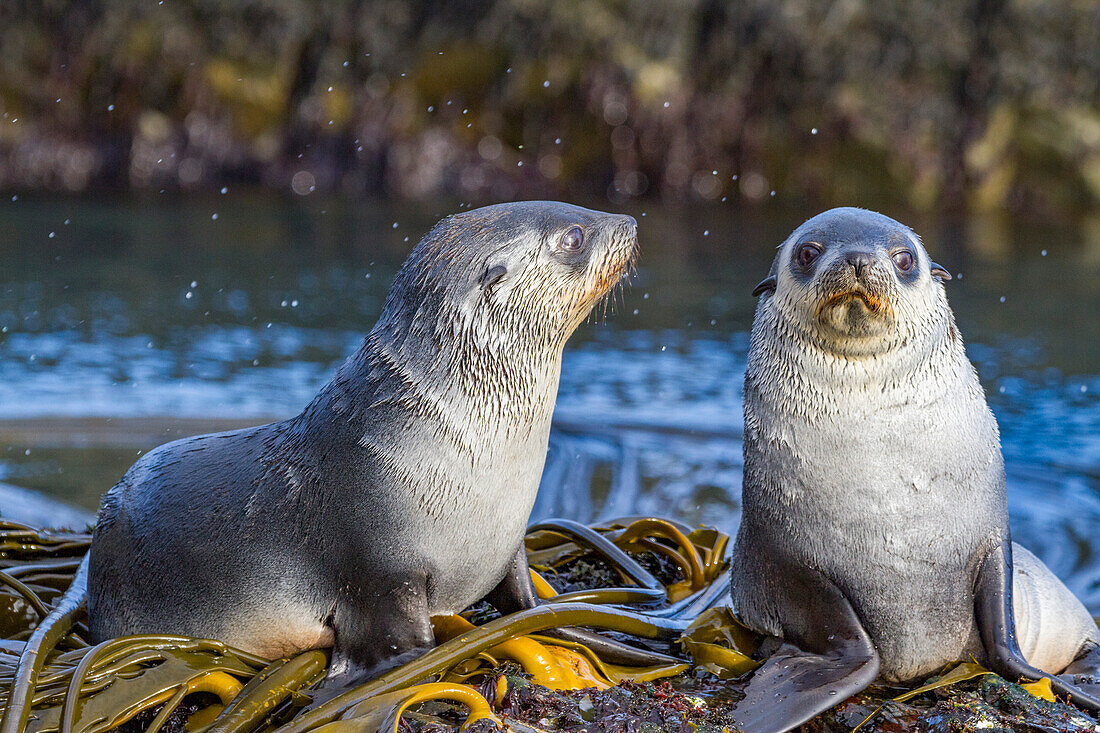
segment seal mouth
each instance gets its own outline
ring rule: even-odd
[[[880,316],[888,316],[891,311],[888,299],[879,294],[868,291],[861,288],[855,288],[834,292],[825,297],[816,310],[816,315],[820,318],[831,309],[847,303],[855,302],[860,304],[872,314]]]
[[[636,264],[640,250],[638,237],[635,233],[630,235],[625,248],[621,239],[617,238],[615,245],[604,261],[605,269],[601,269],[590,292],[594,300],[593,313],[598,309],[599,318],[606,318],[610,309],[613,313],[617,294],[621,293],[636,271]]]

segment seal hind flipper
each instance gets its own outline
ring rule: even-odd
[[[879,655],[850,602],[836,586],[823,575],[810,568],[784,567],[784,594],[800,600],[800,613],[784,620],[784,642],[753,674],[745,690],[745,697],[736,704],[732,714],[745,733],[781,733],[794,728],[870,685],[878,675],[880,664]]]
[[[1074,704],[1094,712],[1100,711],[1100,698],[1073,685],[1063,678],[1043,672],[1027,663],[1019,647],[1016,636],[1011,584],[1009,580],[1012,576],[1011,544],[1006,538],[986,555],[979,570],[975,595],[975,611],[979,632],[989,665],[993,671],[1012,682],[1022,678],[1037,680],[1044,678],[1049,680],[1055,693],[1068,697]]]

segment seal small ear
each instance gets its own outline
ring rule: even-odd
[[[503,265],[496,265],[485,270],[477,280],[477,284],[480,285],[482,290],[487,290],[495,285],[508,273],[508,269]]]
[[[752,292],[753,297],[758,296],[767,291],[775,292],[777,285],[777,280],[775,275],[769,275],[756,286]]]
[[[932,261],[931,266],[931,274],[933,278],[937,278],[942,282],[953,280],[951,274],[942,266]]]

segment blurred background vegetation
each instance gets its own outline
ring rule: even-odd
[[[1100,4],[1090,0],[947,0],[933,4],[900,0],[746,0],[729,4],[712,0],[494,0],[489,2],[248,0],[230,3],[211,0],[6,0],[0,7],[0,189],[81,191],[213,189],[244,185],[291,191],[379,194],[412,199],[452,196],[473,199],[556,196],[764,202],[773,198],[795,205],[840,201],[946,212],[999,210],[1045,219],[1100,210]]]
[[[663,514],[736,531],[740,513],[742,379],[755,303],[750,291],[767,271],[777,245],[805,218],[834,204],[873,207],[914,227],[937,260],[955,273],[948,295],[999,424],[1007,465],[1013,531],[1100,614],[1100,134],[1100,4],[1094,0],[741,0],[488,0],[476,3],[435,0],[0,0],[0,481],[36,488],[90,510],[140,453],[172,438],[288,417],[303,407],[371,327],[403,258],[434,221],[465,206],[520,198],[553,197],[637,216],[644,255],[613,316],[580,327],[565,354],[544,485],[536,515],[591,521],[613,496],[617,514]]]

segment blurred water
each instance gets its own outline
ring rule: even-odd
[[[459,206],[455,202],[420,206],[230,195],[210,198],[97,200],[20,198],[0,201],[0,480],[35,487],[91,508],[140,452],[177,435],[290,415],[299,410],[374,322],[394,272],[412,245],[436,219]],[[641,224],[643,255],[639,275],[608,319],[584,325],[571,342],[565,358],[554,433],[536,515],[565,515],[582,520],[627,513],[669,514],[736,530],[741,479],[741,384],[754,303],[750,290],[767,270],[774,248],[809,212],[648,207],[631,210]],[[1037,551],[1100,614],[1100,235],[1086,225],[1040,228],[1009,222],[978,219],[957,227],[898,215],[921,232],[936,259],[964,277],[949,284],[949,296],[1002,429],[1014,536]]]

